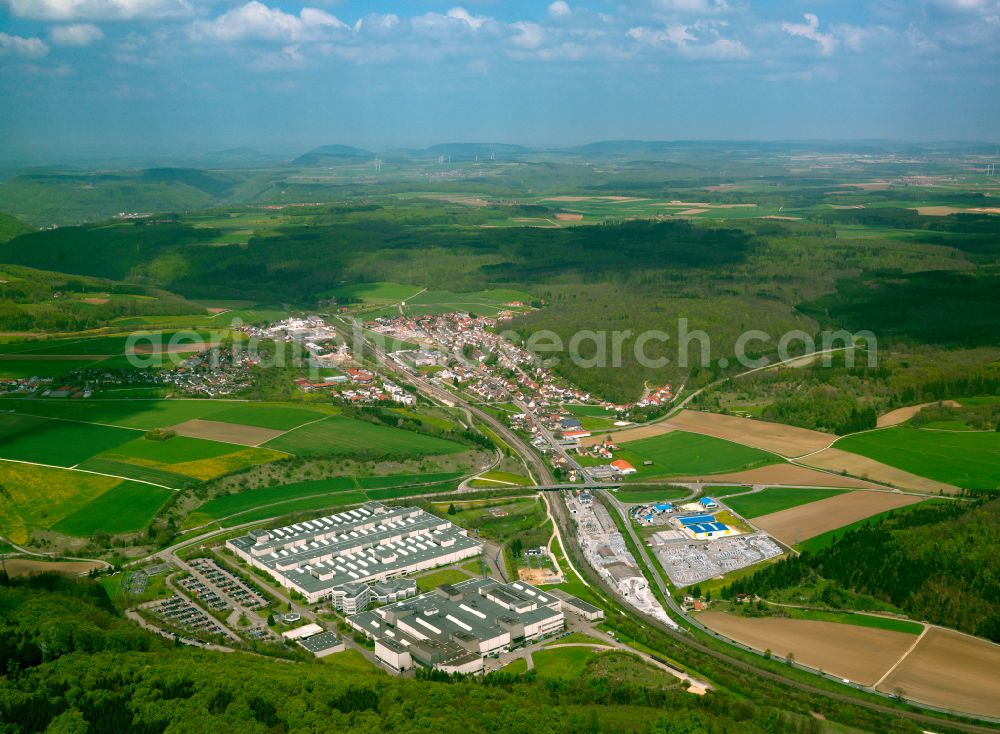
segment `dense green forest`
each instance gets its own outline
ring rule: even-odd
[[[953,628],[1000,642],[1000,555],[996,554],[1000,538],[1000,499],[983,499],[973,502],[937,502],[892,515],[849,532],[826,549],[815,553],[805,552],[766,567],[725,587],[721,593],[726,599],[743,592],[769,598],[777,592],[805,587],[817,588],[817,579],[829,580],[812,602],[835,607],[852,603],[854,594],[862,594],[892,604],[914,618]]]
[[[670,734],[824,732],[824,722],[721,691],[702,697],[686,693],[674,683],[653,684],[629,674],[629,657],[613,654],[620,665],[607,665],[600,656],[579,676],[536,680],[533,673],[514,675],[497,673],[478,680],[421,675],[418,680],[391,677],[365,665],[343,665],[335,656],[322,663],[290,663],[237,653],[227,654],[190,649],[150,635],[118,616],[97,584],[49,576],[13,581],[0,577],[0,660],[5,661],[0,684],[0,732],[60,732],[163,734],[175,732],[385,732],[422,730],[440,732],[610,732],[629,731]],[[911,725],[886,720],[884,731],[917,731]]]
[[[758,416],[763,419],[841,435],[874,427],[877,415],[901,406],[1000,394],[1000,350],[989,347],[943,350],[921,345],[914,348],[899,347],[881,352],[876,366],[868,367],[867,353],[857,350],[851,365],[844,354],[833,355],[828,363],[763,371],[726,383],[699,396],[694,402],[699,409],[729,412],[755,408]],[[915,425],[936,420],[956,420],[968,415],[971,427],[987,431],[994,427],[991,407],[946,409],[915,419]]]

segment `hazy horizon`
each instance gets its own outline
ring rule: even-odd
[[[457,2],[233,0],[0,0],[0,90],[7,102],[0,118],[0,155],[12,160],[49,161],[72,158],[191,155],[243,146],[289,154],[323,144],[348,144],[376,151],[457,141],[491,141],[558,149],[608,139],[757,141],[848,140],[994,141],[998,139],[1000,6],[999,0],[939,0],[833,3],[828,0],[767,2],[744,0],[653,0],[619,5],[605,0],[537,2]]]

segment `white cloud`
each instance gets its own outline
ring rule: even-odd
[[[702,15],[726,12],[731,10],[727,0],[654,0],[653,4],[656,9],[670,13],[683,14],[698,14]]]
[[[491,19],[485,16],[473,16],[463,7],[459,6],[451,9],[447,12],[447,17],[461,21],[474,30],[478,30]]]
[[[191,15],[193,11],[191,0],[0,0],[0,5],[6,5],[13,16],[38,20],[55,21],[94,20],[122,20],[153,19]]]
[[[49,48],[41,39],[33,37],[23,37],[0,32],[0,56],[11,55],[22,58],[35,59],[43,57],[48,54]]]
[[[548,13],[555,17],[561,17],[569,15],[571,13],[571,9],[568,3],[564,0],[556,0],[548,6]]]
[[[511,40],[513,44],[521,48],[530,50],[539,48],[543,44],[544,34],[542,28],[538,24],[529,22],[519,21],[509,25],[516,32]]]
[[[723,37],[718,30],[721,24],[709,21],[691,25],[675,24],[658,30],[646,27],[633,27],[626,34],[635,41],[643,45],[660,46],[665,45],[672,46],[680,55],[690,59],[705,60],[736,60],[746,58],[751,54],[744,44],[737,40]]]
[[[68,46],[87,46],[102,39],[104,35],[100,28],[92,24],[80,23],[53,27],[49,33],[51,40],[56,44]]]
[[[283,47],[280,51],[264,53],[257,57],[251,64],[251,68],[260,71],[284,71],[302,68],[306,65],[306,59],[297,44]]]
[[[256,0],[229,11],[210,21],[195,21],[190,28],[191,36],[196,39],[226,41],[261,40],[291,42],[317,40],[333,30],[347,29],[346,24],[327,12],[315,8],[305,7],[298,16],[283,11],[279,8],[271,8]]]
[[[832,34],[819,32],[819,18],[813,12],[804,14],[805,23],[795,23],[783,22],[781,27],[784,32],[794,36],[801,37],[813,41],[818,45],[820,53],[825,56],[831,55],[836,48],[837,40]]]

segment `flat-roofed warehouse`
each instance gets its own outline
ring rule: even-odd
[[[347,618],[348,623],[374,640],[376,657],[391,668],[401,672],[420,665],[449,672],[482,673],[485,657],[495,652],[504,651],[562,630],[565,622],[561,599],[521,582],[506,584],[490,579],[471,579],[454,585],[443,585],[429,593]]]
[[[380,581],[478,556],[482,549],[482,544],[468,537],[465,530],[416,507],[389,508],[379,503],[369,502],[358,508],[271,530],[252,530],[248,534],[227,541],[227,547],[248,563],[267,572],[282,586],[299,592],[311,603],[331,599],[335,590],[349,584]]]

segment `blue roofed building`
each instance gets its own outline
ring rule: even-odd
[[[708,497],[704,497],[697,501],[701,506],[707,509],[715,509],[719,507],[718,503],[714,500]]]

